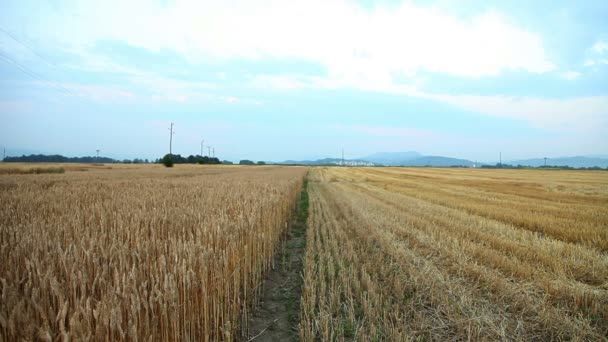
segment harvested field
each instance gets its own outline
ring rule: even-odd
[[[222,167],[182,166],[166,169],[158,165],[120,167],[109,170],[100,165],[87,167],[88,172],[71,172],[82,170],[66,167],[66,174],[0,174],[0,340],[158,340],[216,341],[237,339],[248,334],[246,325],[249,309],[259,296],[263,275],[269,267],[295,207],[306,169],[275,167]]]
[[[321,340],[395,341],[416,340],[606,340],[608,328],[608,173],[571,171],[373,168],[314,168],[309,177],[310,210],[302,301],[300,336],[304,341]]]

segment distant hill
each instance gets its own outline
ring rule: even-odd
[[[599,167],[604,168],[608,167],[608,158],[588,157],[578,156],[573,157],[547,158],[546,166],[567,166],[575,168],[580,168]],[[535,159],[517,160],[508,162],[508,164],[515,165],[520,165],[533,167],[537,167],[545,165],[545,160],[542,158],[533,158]]]
[[[472,167],[475,164],[469,160],[440,156],[425,156],[415,151],[408,151],[406,152],[385,152],[377,153],[361,158],[360,159],[376,163],[377,164],[388,166],[426,166],[439,167],[462,166]]]
[[[342,165],[342,159],[336,158],[323,158],[325,159],[311,160],[299,160],[301,161],[293,160],[289,160],[281,162],[275,164],[296,165]],[[344,159],[344,165],[351,166],[374,166],[378,164],[367,161],[359,159]]]
[[[423,157],[423,155],[417,152],[413,151],[409,151],[405,152],[385,152],[375,153],[371,155],[364,157],[358,159],[388,166],[399,165],[405,161],[408,161]]]
[[[439,156],[425,156],[418,158],[404,161],[399,164],[401,166],[425,166],[440,167],[461,166],[472,167],[475,163],[469,160],[461,159]]]
[[[345,160],[345,164],[351,166],[403,166],[422,167],[426,166],[435,167],[451,167],[456,166],[473,167],[476,163],[470,160],[454,158],[442,156],[425,156],[417,152],[411,151],[406,152],[399,152],[377,153],[362,158]],[[576,156],[578,157],[547,158],[547,166],[569,167],[576,168],[608,167],[608,158],[591,157]],[[342,160],[338,158],[326,158],[315,160],[304,160],[300,161],[290,160],[278,164],[319,165],[341,165]],[[530,167],[539,167],[544,165],[544,159],[540,158],[534,159],[506,161],[502,164],[514,166],[520,165]]]

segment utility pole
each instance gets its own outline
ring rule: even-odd
[[[344,150],[342,147],[342,166],[345,166],[344,154]]]
[[[211,146],[208,146],[208,157],[211,157]]]
[[[499,167],[502,167],[502,155],[500,151],[499,154]]]
[[[203,148],[204,140],[205,139],[201,140],[201,154],[200,154],[202,158],[203,154]]]
[[[213,152],[213,158],[215,158],[215,148],[212,148]]]
[[[172,122],[171,122],[169,130],[170,130],[170,148],[169,155],[172,156],[172,138],[174,134],[173,127],[174,123]]]
[[[96,159],[98,163],[99,161],[99,154],[100,150],[98,149],[96,150],[97,154]]]

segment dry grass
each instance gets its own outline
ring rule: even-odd
[[[0,175],[0,320],[0,341],[72,339],[79,340],[174,340],[213,341],[238,339],[247,327],[242,324],[259,292],[262,274],[267,270],[294,208],[305,172],[304,168],[258,167],[222,167],[180,166],[170,169],[151,166],[121,166],[111,170],[88,165],[89,172],[70,172],[50,175]]]
[[[301,340],[394,340],[605,340],[608,330],[608,173],[565,171],[368,168],[314,168],[309,183],[311,205],[305,264],[300,333]]]

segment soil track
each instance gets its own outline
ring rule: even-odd
[[[275,256],[272,270],[268,273],[263,285],[264,289],[258,305],[249,320],[249,335],[244,341],[299,341],[298,333],[302,279],[303,261],[306,239],[306,223],[308,215],[308,204],[307,181],[305,180],[295,214],[288,233],[279,252]]]

